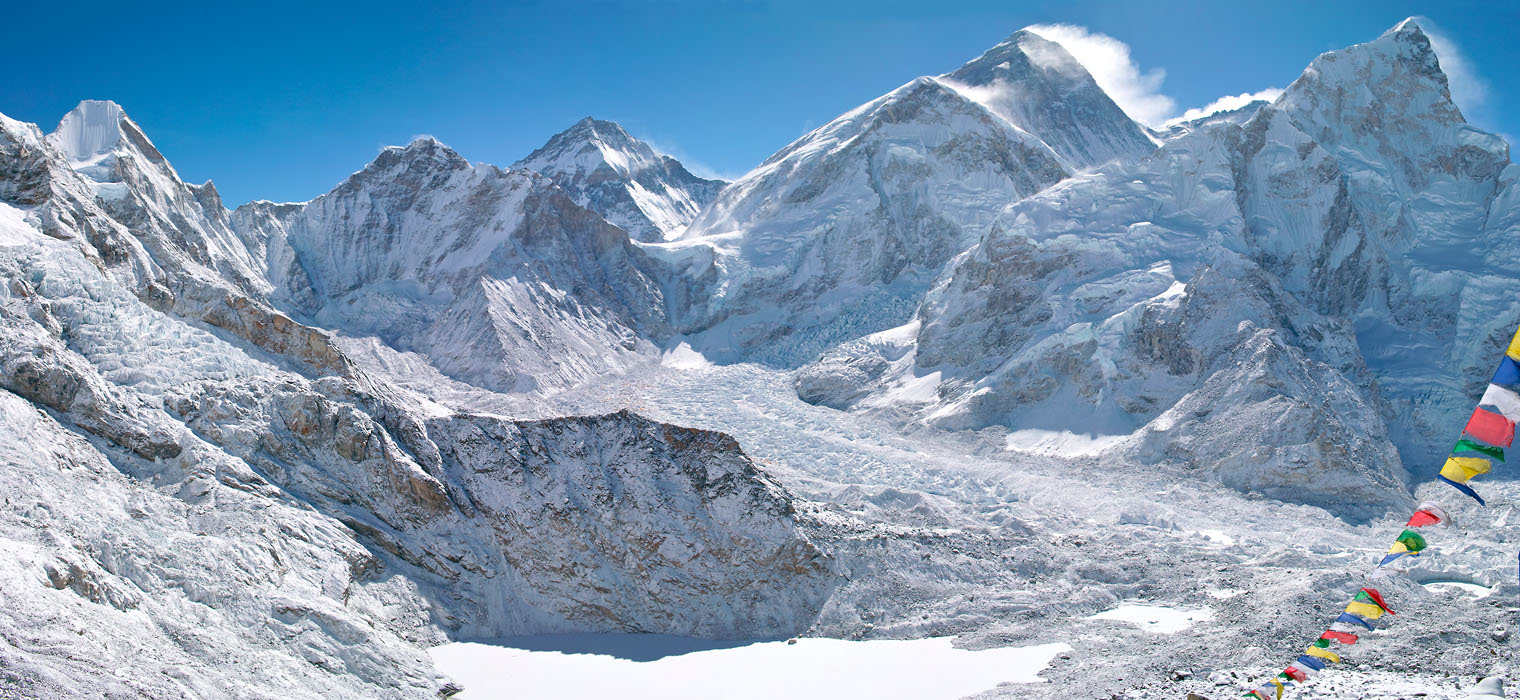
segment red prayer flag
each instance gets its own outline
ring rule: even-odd
[[[1496,446],[1507,447],[1511,446],[1514,434],[1515,424],[1503,416],[1480,408],[1475,409],[1465,429],[1466,433],[1482,441]]]
[[[1353,645],[1357,643],[1358,639],[1357,635],[1348,633],[1331,630],[1327,630],[1320,638],[1327,639],[1339,642],[1348,645]]]
[[[1377,590],[1372,588],[1362,588],[1361,590],[1369,595],[1377,605],[1390,615],[1395,615],[1394,611],[1391,610]]]
[[[1308,677],[1303,671],[1293,666],[1289,666],[1283,672],[1296,681],[1301,683],[1307,681]]]
[[[1408,527],[1421,527],[1429,525],[1440,524],[1441,518],[1426,510],[1420,510],[1415,512],[1407,523]]]

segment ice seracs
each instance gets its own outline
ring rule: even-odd
[[[703,207],[709,204],[726,183],[694,176],[675,159],[657,152],[648,144],[631,136],[617,123],[587,117],[549,140],[546,144],[512,166],[543,173],[569,193],[577,203],[598,213],[639,241],[659,241],[679,237],[684,229]]]

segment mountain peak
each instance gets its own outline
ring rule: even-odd
[[[1051,79],[1072,83],[1071,88],[1089,85],[1097,89],[1096,83],[1084,66],[1071,55],[1061,44],[1047,39],[1028,29],[1020,29],[979,57],[968,62],[945,77],[958,83],[974,86],[988,86],[999,81],[1026,81],[1046,74]]]
[[[623,178],[658,164],[662,157],[652,147],[628,134],[619,124],[587,116],[553,137],[544,145],[513,166],[530,169],[551,177],[589,173],[606,167]]]
[[[592,116],[587,116],[579,121],[564,133],[584,133],[589,132],[597,136],[619,138],[633,140],[618,122],[597,119]]]
[[[113,150],[122,140],[123,133],[121,124],[127,115],[118,104],[109,100],[85,100],[64,116],[51,136],[52,142],[72,160],[78,161]]]
[[[408,164],[431,162],[451,168],[469,167],[469,161],[449,147],[430,135],[420,135],[415,137],[405,146],[389,146],[373,161],[372,166],[385,167],[403,163]]]
[[[1382,115],[1378,133],[1388,136],[1394,130],[1423,133],[1444,125],[1466,123],[1459,110],[1451,100],[1448,81],[1429,37],[1415,18],[1407,18],[1374,40],[1320,55],[1285,92],[1281,105],[1297,120],[1316,129],[1328,129],[1331,125],[1343,126],[1348,122],[1346,110],[1354,108],[1357,113]]]
[[[657,152],[648,144],[632,136],[619,124],[587,116],[549,139],[546,144],[512,166],[535,171],[550,178],[580,204],[591,209],[625,230],[636,240],[656,241],[677,235],[716,194],[725,183],[693,176],[675,159]]]
[[[1095,166],[1114,159],[1133,160],[1149,154],[1156,148],[1144,129],[1112,101],[1083,66],[1062,45],[1023,28],[942,79],[1005,120],[1045,141],[1073,170]]]
[[[226,209],[219,192],[212,180],[208,179],[201,185],[187,184],[189,190],[208,216],[216,216],[225,214]]]
[[[1396,34],[1417,35],[1424,36],[1424,32],[1418,21],[1418,17],[1412,16],[1403,20],[1385,33],[1384,36],[1392,34]]]

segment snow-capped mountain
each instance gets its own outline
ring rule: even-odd
[[[351,336],[373,336],[400,351],[424,353],[434,367],[449,377],[497,391],[520,392],[557,390],[624,367],[654,353],[651,343],[668,335],[662,291],[644,270],[643,254],[622,231],[575,203],[543,175],[471,163],[435,140],[423,137],[404,148],[390,148],[329,193],[303,204],[251,203],[231,214],[235,227],[262,252],[276,305]]]
[[[52,133],[0,116],[0,507],[0,697],[442,697],[454,692],[424,651],[443,642],[556,632],[652,632],[723,639],[818,635],[855,639],[958,636],[968,648],[1072,641],[1037,684],[1007,684],[978,697],[1171,697],[1282,663],[1274,638],[1309,633],[1324,593],[1360,580],[1347,564],[1386,544],[1387,512],[1434,494],[1424,472],[1470,408],[1519,312],[1520,187],[1504,141],[1465,124],[1426,33],[1407,20],[1374,41],[1321,55],[1279,98],[1151,133],[1127,117],[1062,46],[1023,30],[950,74],[915,79],[807,134],[731,184],[698,179],[611,123],[585,119],[509,169],[473,163],[432,138],[386,149],[331,191],[304,203],[253,202],[228,212],[212,184],[186,185],[135,121],[112,102],[83,102]],[[1418,679],[1490,672],[1487,642],[1509,638],[1492,611],[1514,606],[1512,517],[1463,502],[1446,504],[1470,528],[1389,587],[1420,624],[1389,629],[1357,648],[1361,664]],[[1123,606],[1187,610],[1198,634],[1161,635],[1096,615]],[[1407,667],[1431,637],[1470,651]],[[1455,583],[1481,590],[1469,600],[1421,584]],[[1495,480],[1494,503],[1520,495],[1512,481]]]
[[[678,237],[701,209],[710,203],[727,183],[720,180],[708,180],[693,175],[675,159],[657,152],[646,143],[631,136],[617,123],[587,117],[549,140],[545,145],[512,166],[547,175],[579,204],[596,212],[640,241],[660,241]]]
[[[1133,160],[1149,154],[1155,147],[1144,127],[1128,117],[1098,85],[1085,68],[1062,46],[1028,30],[1019,30],[975,60],[939,78],[979,102],[1012,125],[1035,136],[1056,152],[1070,169],[1090,168],[1112,160]]]
[[[690,226],[682,240],[659,249],[691,278],[707,284],[684,311],[681,330],[694,337],[693,346],[715,358],[757,360],[787,366],[804,362],[837,343],[899,324],[909,318],[926,288],[948,260],[971,244],[1003,205],[1039,191],[1069,175],[1050,148],[937,79],[922,77],[809,133],[728,187]]]
[[[1380,504],[1402,498],[1403,473],[1389,440],[1411,461],[1427,464],[1470,403],[1466,383],[1478,380],[1484,360],[1468,354],[1520,320],[1520,308],[1501,297],[1516,273],[1503,252],[1513,231],[1487,223],[1507,184],[1508,152],[1502,141],[1468,126],[1452,103],[1428,39],[1414,22],[1405,22],[1374,42],[1323,55],[1272,104],[1258,108],[1248,121],[1217,120],[1196,126],[1144,160],[1116,162],[1009,206],[978,244],[950,266],[908,329],[844,347],[802,375],[805,396],[834,405],[886,405],[911,392],[926,420],[953,427],[1003,426],[1121,439],[1138,460],[1180,460],[1238,486],[1293,500],[1329,505]]]

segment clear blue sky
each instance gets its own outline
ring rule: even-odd
[[[1219,96],[1287,85],[1315,55],[1372,38],[1408,15],[1425,15],[1458,47],[1486,98],[1466,106],[1470,120],[1498,133],[1520,134],[1519,5],[1502,2],[1124,2],[894,2],[683,2],[679,1],[468,3],[447,7],[379,0],[341,8],[318,3],[287,4],[28,2],[8,6],[0,53],[0,112],[49,129],[81,99],[114,99],[137,120],[188,181],[215,180],[230,206],[252,199],[304,200],[322,193],[373,158],[380,147],[430,133],[474,160],[508,165],[584,115],[611,119],[702,170],[739,175],[806,131],[919,75],[950,71],[1023,26],[1040,23],[1072,23],[1126,42],[1140,70],[1165,69],[1159,92],[1176,100],[1179,109],[1203,106]]]

